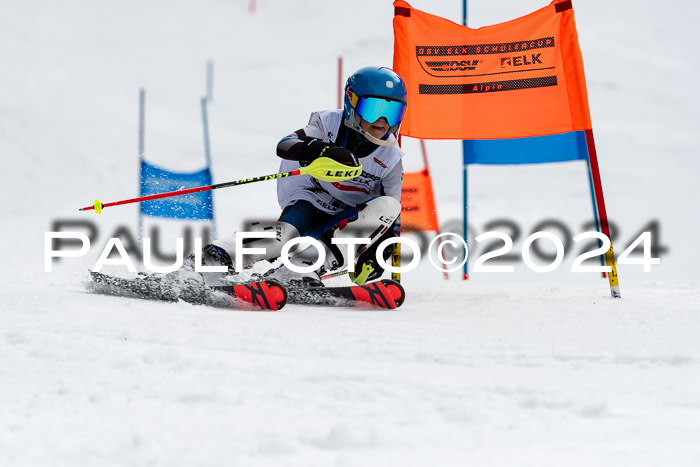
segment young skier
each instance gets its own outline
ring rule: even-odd
[[[275,226],[276,238],[252,239],[244,244],[244,248],[265,248],[265,254],[244,254],[244,267],[264,259],[272,261],[280,256],[284,244],[295,237],[308,236],[318,239],[325,248],[326,258],[322,266],[310,273],[299,274],[283,266],[272,272],[269,276],[283,283],[301,282],[307,285],[321,285],[320,277],[328,271],[348,269],[354,282],[361,284],[380,277],[384,271],[376,261],[378,244],[398,232],[403,171],[401,160],[403,152],[397,145],[397,136],[406,108],[406,88],[401,78],[392,70],[382,67],[365,67],[353,74],[346,83],[343,109],[313,112],[306,126],[283,138],[277,146],[277,155],[282,158],[280,172],[286,172],[307,165],[320,157],[327,157],[350,167],[362,167],[361,176],[343,181],[322,181],[306,175],[279,179],[277,189],[282,212]],[[233,272],[236,247],[235,236],[218,239],[202,249],[202,263],[206,266],[226,266]],[[310,247],[292,254],[290,263],[299,266],[311,265],[317,260],[317,248]],[[361,236],[369,239],[369,243],[357,246],[355,261],[352,265],[351,249],[343,245],[334,245],[331,240]],[[215,283],[223,275],[204,273],[206,283]],[[388,248],[381,253],[387,260],[391,253]]]

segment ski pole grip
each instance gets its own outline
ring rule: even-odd
[[[347,166],[327,157],[320,157],[307,166],[300,168],[300,175],[309,175],[319,180],[331,182],[336,182],[351,179],[359,176],[362,172],[362,165],[360,162],[358,166]]]

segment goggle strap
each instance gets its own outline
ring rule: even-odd
[[[397,146],[397,140],[392,141],[382,140],[377,138],[373,136],[368,132],[361,128],[356,128],[356,130],[360,132],[363,136],[371,142],[376,145],[388,147],[393,147]]]

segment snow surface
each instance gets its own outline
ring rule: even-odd
[[[115,207],[99,216],[75,211],[98,198],[107,202],[137,195],[137,89],[147,88],[146,157],[176,170],[197,170],[204,164],[199,98],[205,91],[205,62],[215,60],[215,82],[210,114],[215,183],[276,171],[274,147],[280,137],[304,125],[310,111],[336,106],[337,56],[344,57],[345,75],[366,64],[392,64],[391,1],[260,2],[252,15],[245,0],[89,2],[88,0],[4,2],[0,10],[0,146],[3,167],[0,302],[0,466],[67,465],[296,465],[300,466],[447,465],[700,465],[700,300],[697,247],[699,183],[697,61],[688,35],[698,22],[700,7],[690,2],[574,2],[608,213],[619,229],[618,255],[650,220],[658,220],[665,253],[649,274],[637,266],[618,266],[623,299],[611,300],[607,283],[596,274],[570,274],[571,256],[555,273],[535,274],[517,262],[515,274],[474,274],[469,282],[447,281],[424,260],[417,271],[403,275],[408,297],[402,309],[390,312],[288,306],[279,313],[239,312],[90,295],[82,284],[108,238],[120,226],[136,227],[136,206]],[[493,219],[512,219],[526,235],[543,219],[561,219],[576,235],[591,216],[585,167],[575,162],[547,166],[470,168],[470,222],[477,233]],[[454,226],[461,216],[460,142],[430,142],[428,146],[441,224]],[[214,193],[220,232],[234,232],[245,219],[278,215],[274,186],[259,184]],[[44,235],[56,220],[86,220],[96,224],[100,234],[87,257],[56,261],[52,273],[44,273]],[[545,0],[470,1],[470,25],[478,27],[511,19],[546,5]],[[413,6],[460,22],[461,2],[414,0]],[[417,142],[406,140],[406,170],[422,168]]]

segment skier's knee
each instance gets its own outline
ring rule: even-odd
[[[401,209],[401,205],[399,201],[390,196],[381,196],[368,202],[362,212],[370,208],[370,212],[375,213],[379,216],[384,217],[387,219],[391,218],[391,224],[399,216]]]
[[[333,238],[339,239],[344,238],[365,238],[369,240],[358,248],[356,254],[361,254],[372,247],[376,242],[393,235],[392,228],[401,210],[400,202],[393,197],[383,196],[372,200],[359,210],[356,217],[345,223],[341,223],[333,234]],[[350,263],[349,249],[333,245],[332,249],[343,268],[348,267],[352,269],[355,265]]]
[[[347,223],[341,223],[337,231],[335,232],[334,237],[348,237],[361,235],[362,236],[368,236],[373,242],[377,238],[382,235],[392,226],[399,215],[401,210],[401,206],[399,201],[392,197],[386,196],[382,196],[369,201],[366,205],[361,208],[354,219],[350,219]]]

